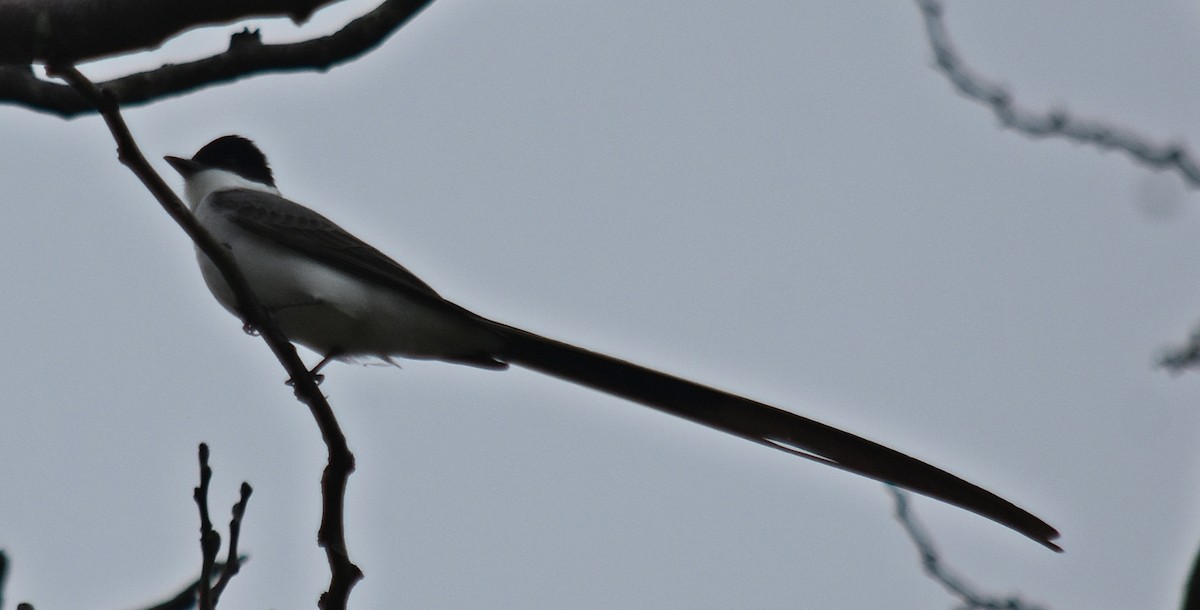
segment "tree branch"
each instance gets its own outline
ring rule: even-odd
[[[240,500],[232,507],[232,516],[229,527],[229,543],[227,557],[224,567],[220,571],[220,577],[217,583],[212,587],[213,606],[216,606],[221,595],[232,579],[240,570],[240,565],[243,559],[238,553],[238,547],[241,525],[252,489],[248,483],[243,482],[240,488]]]
[[[197,585],[197,596],[199,610],[213,610],[215,605],[210,584],[210,580],[212,575],[221,543],[219,534],[213,529],[208,510],[207,499],[212,472],[208,463],[209,449],[205,443],[200,443],[199,448],[200,478],[199,484],[194,490],[193,497],[198,507],[200,520],[202,559],[201,575]]]
[[[154,49],[181,33],[199,26],[230,23],[253,17],[289,17],[299,24],[319,8],[338,0],[140,0],[107,0],[103,2],[80,2],[76,0],[0,0],[0,64],[77,64],[106,57]]]
[[[923,16],[928,39],[938,67],[961,95],[990,107],[1002,126],[1033,138],[1060,137],[1082,144],[1089,144],[1101,149],[1123,151],[1136,162],[1154,169],[1173,171],[1192,188],[1200,188],[1200,168],[1185,144],[1156,144],[1130,130],[1098,121],[1075,118],[1065,110],[1050,110],[1040,114],[1020,107],[1003,87],[976,74],[967,68],[954,49],[943,21],[944,10],[939,0],[916,0]],[[1168,349],[1158,360],[1158,365],[1175,372],[1200,365],[1200,329],[1196,329],[1184,345]]]
[[[972,610],[978,609],[989,610],[1043,610],[1040,606],[1030,605],[1016,597],[998,598],[987,596],[976,592],[959,577],[943,566],[936,550],[929,536],[917,522],[909,507],[908,500],[908,493],[892,485],[888,485],[887,489],[893,496],[895,504],[895,516],[918,549],[925,572],[961,602],[961,608]]]
[[[1195,329],[1184,344],[1173,348],[1168,348],[1159,359],[1158,364],[1174,373],[1181,373],[1186,369],[1200,365],[1200,329]]]
[[[183,94],[202,87],[231,82],[248,76],[269,72],[309,70],[324,71],[335,65],[350,61],[373,49],[432,2],[432,0],[387,0],[370,12],[350,22],[334,34],[296,43],[273,45],[262,44],[259,32],[247,29],[232,35],[227,51],[200,60],[179,64],[166,64],[154,70],[123,76],[97,85],[116,97],[122,106],[136,106],[160,99]],[[96,107],[70,86],[39,79],[28,65],[4,65],[0,59],[0,102],[24,106],[30,109],[67,117],[93,112]]]
[[[1185,586],[1183,599],[1180,607],[1184,610],[1200,610],[1200,553],[1199,551],[1193,560],[1192,568]]]
[[[1133,131],[1093,120],[1075,118],[1067,110],[1054,109],[1043,112],[1036,112],[1020,107],[1005,88],[974,73],[964,64],[953,47],[943,21],[943,8],[939,0],[916,0],[923,16],[927,35],[937,66],[962,96],[982,103],[990,108],[1002,126],[1033,138],[1060,137],[1082,144],[1089,144],[1101,149],[1123,151],[1137,162],[1157,170],[1173,170],[1191,187],[1200,187],[1200,168],[1185,144],[1159,144],[1151,142]]]
[[[203,577],[191,582],[169,599],[143,609],[144,610],[189,610],[197,606],[197,593]],[[218,562],[213,565],[212,575],[223,573],[226,569],[226,564]],[[249,561],[246,555],[237,557],[239,564]]]
[[[8,559],[6,553],[0,550],[0,610],[4,607],[3,603],[4,593],[8,572]]]
[[[243,482],[240,489],[240,500],[233,506],[230,527],[230,537],[227,560],[223,567],[215,561],[220,549],[220,535],[213,529],[208,510],[208,493],[212,472],[208,462],[209,448],[204,442],[199,445],[200,485],[194,489],[194,498],[198,507],[200,518],[202,557],[201,575],[195,585],[195,596],[200,610],[212,610],[217,607],[220,596],[235,574],[239,571],[241,559],[237,553],[241,522],[252,490],[248,483]],[[220,574],[218,582],[212,586],[211,577]]]
[[[354,458],[332,410],[317,386],[317,382],[276,324],[271,313],[261,305],[230,254],[195,218],[145,159],[124,122],[116,99],[96,86],[71,65],[56,69],[73,87],[98,108],[117,144],[119,160],[133,171],[163,207],[218,269],[237,297],[239,312],[248,325],[259,333],[288,372],[297,399],[307,406],[316,421],[328,450],[328,462],[322,476],[322,515],[317,544],[325,549],[331,572],[330,588],[321,598],[320,607],[326,610],[345,609],[351,588],[362,576],[361,570],[349,560],[344,533],[344,495],[349,476],[354,471]]]
[[[0,551],[0,608],[3,608],[3,599],[4,585],[7,578],[9,563],[7,555],[2,551]],[[24,602],[18,604],[16,610],[34,610],[34,608],[31,604]]]

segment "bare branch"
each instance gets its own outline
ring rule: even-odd
[[[1186,145],[1177,143],[1157,144],[1130,130],[1099,121],[1076,118],[1065,109],[1052,109],[1040,113],[1020,107],[1005,88],[974,73],[964,63],[953,48],[943,21],[943,8],[939,0],[916,0],[923,16],[928,39],[938,67],[961,95],[989,106],[1001,125],[1033,138],[1060,137],[1083,144],[1089,144],[1105,150],[1119,150],[1125,152],[1137,162],[1155,169],[1175,171],[1189,186],[1200,187],[1200,169]]]
[[[1187,582],[1185,586],[1183,599],[1180,607],[1183,610],[1200,610],[1200,553],[1199,551],[1193,561],[1192,568]]]
[[[148,607],[143,610],[189,610],[197,606],[197,591],[201,584],[201,577],[183,587],[177,594],[166,600]],[[225,572],[226,564],[218,562],[214,564],[212,576]],[[237,558],[239,565],[248,562],[248,557],[243,555]]]
[[[926,573],[960,601],[963,609],[1004,610],[1042,610],[1041,606],[1030,605],[1016,597],[996,598],[977,593],[960,578],[943,566],[929,536],[917,522],[909,507],[908,500],[908,493],[892,485],[886,487],[892,495],[895,503],[895,516],[917,548]]]
[[[1174,373],[1180,373],[1188,368],[1200,366],[1200,329],[1196,329],[1192,333],[1185,344],[1177,347],[1168,349],[1159,359],[1158,364]]]
[[[8,559],[6,553],[0,550],[0,609],[4,608],[3,603],[4,592],[8,571]]]
[[[230,254],[195,218],[145,159],[121,116],[119,106],[113,96],[98,88],[72,65],[57,69],[70,84],[98,108],[118,145],[118,159],[133,171],[164,208],[219,270],[237,297],[239,311],[249,326],[259,333],[288,372],[297,399],[307,406],[317,423],[328,451],[328,462],[322,476],[322,516],[317,543],[325,549],[331,572],[330,589],[321,598],[320,607],[326,610],[345,609],[352,586],[362,577],[361,570],[349,559],[344,532],[344,498],[349,476],[354,471],[354,458],[331,408],[318,388],[317,381],[301,361],[294,348],[278,328],[270,312],[261,305]]]
[[[227,83],[252,75],[270,72],[309,70],[324,71],[335,65],[350,61],[376,47],[429,4],[432,0],[387,0],[371,12],[352,21],[334,34],[297,43],[264,46],[257,31],[245,30],[232,36],[228,50],[208,58],[181,64],[166,64],[154,70],[117,78],[97,85],[115,96],[122,106],[137,106],[211,85]],[[28,66],[0,66],[0,103],[9,103],[66,117],[93,112],[96,107],[70,86],[40,79]]]
[[[337,0],[173,0],[169,2],[158,0],[107,0],[103,2],[80,2],[76,0],[0,0],[0,63],[7,64],[77,64],[105,57],[153,49],[182,32],[201,26],[233,22],[254,17],[289,17],[297,23],[304,21],[319,8]]]
[[[243,482],[240,489],[240,500],[232,507],[232,516],[229,528],[229,545],[227,559],[218,582],[212,587],[213,606],[217,606],[220,596],[234,576],[240,571],[241,558],[238,554],[238,546],[241,524],[252,489],[248,483]]]
[[[977,75],[967,68],[954,49],[943,21],[943,8],[940,0],[916,0],[924,18],[926,33],[938,67],[961,95],[989,106],[1001,125],[1033,138],[1058,137],[1108,150],[1121,150],[1137,162],[1154,169],[1174,171],[1189,187],[1200,187],[1200,168],[1186,145],[1178,143],[1157,144],[1130,130],[1098,121],[1075,118],[1065,110],[1049,110],[1041,114],[1018,106],[1009,92],[1001,86]],[[1200,365],[1200,329],[1196,329],[1184,345],[1167,350],[1158,360],[1158,365],[1175,372]]]
[[[202,552],[202,562],[201,575],[197,585],[198,606],[200,610],[213,610],[215,603],[210,585],[210,580],[214,567],[221,543],[219,534],[213,529],[208,510],[207,499],[212,472],[208,463],[209,451],[208,446],[202,442],[199,446],[200,483],[194,490],[193,497],[198,507],[200,519],[200,540]]]
[[[241,522],[252,490],[248,483],[243,482],[240,489],[240,500],[233,506],[230,527],[230,537],[227,560],[222,568],[216,561],[216,557],[219,552],[221,543],[219,534],[213,529],[208,510],[208,493],[212,472],[208,462],[209,450],[205,443],[200,443],[199,448],[200,476],[200,485],[194,489],[194,498],[199,509],[202,553],[202,564],[201,575],[195,585],[195,596],[200,610],[213,610],[218,604],[220,596],[235,574],[239,571],[241,559],[237,553]],[[211,577],[219,573],[220,577],[216,585],[211,585]]]
[[[146,610],[190,610],[196,607],[197,603],[197,592],[202,585],[208,582],[208,577],[202,576],[195,581],[189,584],[180,592],[170,599],[145,609]]]
[[[4,587],[7,577],[9,562],[7,555],[2,551],[0,551],[0,608],[3,608],[3,597]],[[17,605],[17,610],[34,610],[33,605],[24,602]]]

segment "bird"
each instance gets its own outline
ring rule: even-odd
[[[315,375],[331,361],[402,358],[435,360],[497,370],[519,366],[632,401],[768,447],[912,491],[976,513],[1008,527],[1059,553],[1059,532],[1045,521],[994,493],[914,457],[843,430],[767,404],[485,318],[446,299],[402,265],[313,210],[282,196],[265,155],[250,139],[237,135],[224,135],[203,146],[191,158],[163,157],[183,177],[185,198],[196,219],[230,253],[255,295],[290,341],[311,349],[322,358],[311,372]],[[240,315],[237,298],[211,259],[196,249],[203,280],[217,301],[234,315]]]

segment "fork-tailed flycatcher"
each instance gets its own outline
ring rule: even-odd
[[[1056,551],[1058,532],[1039,518],[992,493],[922,461],[847,432],[768,405],[486,319],[447,300],[399,264],[319,214],[280,195],[264,155],[249,139],[229,134],[206,145],[190,159],[164,157],[184,177],[186,197],[198,221],[228,248],[259,300],[273,315],[286,337],[324,356],[318,368],[331,360],[361,357],[434,359],[494,369],[518,365],[609,393],[773,448],[908,489],[972,511],[1003,524]],[[237,300],[215,266],[199,251],[198,258],[205,282],[218,301],[237,316]]]

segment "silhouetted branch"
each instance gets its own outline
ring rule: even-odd
[[[1193,331],[1185,344],[1177,347],[1168,349],[1164,355],[1159,359],[1159,365],[1174,372],[1182,372],[1184,369],[1200,365],[1200,328]]]
[[[962,603],[961,608],[972,610],[978,609],[991,610],[1042,610],[1041,606],[1030,605],[1013,596],[1002,599],[983,595],[974,591],[957,576],[944,567],[929,536],[917,522],[909,507],[908,500],[908,493],[892,485],[886,487],[893,496],[895,504],[895,516],[917,548],[921,556],[921,562],[927,574],[946,589]]]
[[[109,92],[124,106],[134,106],[185,93],[209,85],[227,83],[248,76],[269,72],[308,70],[324,71],[335,65],[352,60],[382,43],[386,38],[428,5],[433,0],[387,0],[370,12],[350,22],[334,34],[296,43],[273,45],[263,45],[258,32],[247,29],[231,36],[228,50],[204,59],[180,64],[167,64],[153,70],[121,77],[99,84],[100,88]],[[6,65],[0,58],[0,102],[21,105],[31,109],[69,117],[93,111],[96,107],[71,86],[40,79],[28,65]],[[81,6],[108,6],[108,2],[76,3]],[[122,33],[134,31],[131,27],[113,30]],[[154,2],[155,5],[174,6],[170,3]],[[0,25],[0,41],[4,37]],[[301,5],[307,8],[313,1]]]
[[[182,32],[201,26],[233,22],[253,17],[289,17],[297,23],[304,22],[316,9],[337,0],[173,0],[169,2],[158,0],[106,0],[102,2],[80,2],[76,0],[6,0],[0,3],[0,64],[78,64],[101,58],[153,49]]]
[[[1200,610],[1200,553],[1199,551],[1193,561],[1192,568],[1185,586],[1184,594],[1181,606],[1182,610]]]
[[[237,555],[241,524],[249,498],[252,492],[252,488],[247,482],[243,482],[240,488],[240,499],[233,507],[229,530],[230,537],[227,558],[219,580],[213,588],[213,602],[214,606],[232,578],[240,571],[241,556]]]
[[[1156,144],[1130,130],[1093,120],[1077,119],[1062,109],[1036,112],[1020,107],[1005,88],[974,73],[967,67],[954,49],[943,21],[943,8],[940,0],[915,0],[922,11],[928,39],[938,67],[961,95],[988,105],[1002,126],[1034,138],[1056,136],[1084,144],[1090,144],[1102,149],[1123,151],[1137,162],[1157,170],[1172,170],[1191,187],[1200,187],[1200,168],[1185,144]],[[1185,345],[1168,350],[1159,360],[1159,365],[1176,372],[1200,364],[1200,328],[1194,332]]]
[[[222,567],[215,561],[220,549],[220,535],[213,529],[209,514],[207,500],[212,471],[208,463],[209,449],[205,443],[201,443],[199,447],[200,485],[194,489],[194,498],[199,509],[202,553],[202,563],[201,576],[195,585],[196,597],[200,610],[211,610],[217,606],[220,596],[232,578],[240,569],[240,556],[236,553],[242,519],[252,490],[248,483],[243,482],[240,489],[240,500],[233,506],[230,527],[230,537],[227,562]],[[220,574],[218,582],[210,587],[211,577]]]
[[[1174,171],[1192,187],[1200,187],[1200,168],[1184,144],[1158,144],[1150,142],[1135,132],[1099,121],[1076,118],[1064,109],[1054,109],[1043,112],[1037,112],[1022,108],[1005,88],[974,73],[964,64],[953,47],[943,21],[943,8],[939,0],[915,0],[922,11],[928,39],[938,67],[963,96],[989,106],[1001,125],[1028,136],[1038,138],[1056,136],[1084,144],[1090,144],[1102,149],[1123,151],[1136,161],[1155,169]]]
[[[2,551],[0,551],[0,610],[4,607],[3,603],[4,593],[8,569],[8,559],[6,554]]]
[[[197,606],[197,593],[201,583],[201,577],[188,584],[178,593],[169,599],[149,607],[144,608],[144,610],[190,610]],[[219,562],[214,564],[210,577],[223,573],[227,565]],[[247,562],[249,557],[243,555],[236,558],[239,564]]]
[[[215,606],[210,585],[210,580],[221,543],[219,534],[213,529],[208,510],[207,499],[212,472],[208,463],[209,451],[208,446],[202,442],[199,446],[200,483],[194,490],[193,496],[199,510],[200,523],[202,558],[201,576],[198,582],[198,605],[200,610],[212,610]]]
[[[7,555],[2,551],[0,551],[0,608],[3,608],[3,599],[4,587],[7,577],[9,562]],[[18,604],[16,610],[34,610],[33,605],[24,602]]]
[[[287,371],[297,399],[307,406],[316,421],[328,450],[328,462],[322,476],[322,514],[317,543],[325,550],[331,573],[329,590],[321,596],[320,607],[326,610],[345,609],[352,586],[362,577],[361,570],[349,560],[344,531],[344,497],[348,479],[354,468],[354,458],[332,410],[317,386],[317,381],[305,366],[293,347],[279,330],[271,314],[259,302],[230,254],[196,219],[145,159],[124,122],[115,99],[92,83],[72,66],[58,68],[64,78],[98,108],[117,144],[119,160],[133,171],[164,208],[219,270],[237,297],[239,312],[248,325],[259,333]]]
[[[205,579],[200,578],[185,587],[182,591],[170,599],[163,602],[147,608],[144,610],[190,610],[196,607],[197,599],[197,591]]]

